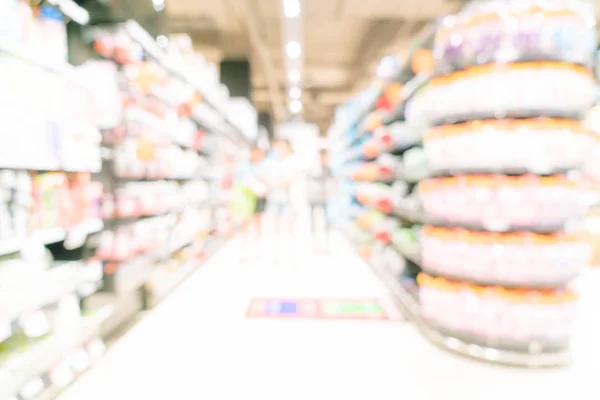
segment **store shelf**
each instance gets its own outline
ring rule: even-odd
[[[103,229],[103,222],[100,220],[94,219],[96,220],[90,220],[70,229],[62,228],[47,229],[33,234],[28,238],[17,238],[5,239],[0,241],[0,255],[4,255],[20,251],[27,243],[34,242],[40,243],[46,245],[60,242],[67,239],[70,232],[77,231],[78,234],[84,234],[86,235],[99,232]]]
[[[42,340],[21,353],[15,355],[0,365],[0,399],[8,399],[12,398],[25,388],[30,381],[44,375],[52,367],[70,354],[74,350],[98,336],[101,324],[110,316],[113,311],[110,307],[98,311],[95,315],[83,318],[81,326],[73,331],[71,335],[59,336],[58,334]]]
[[[250,146],[250,142],[240,128],[230,121],[215,104],[208,94],[210,92],[205,88],[201,87],[199,83],[194,82],[187,73],[180,68],[172,63],[166,53],[158,45],[151,35],[135,21],[130,20],[125,23],[126,30],[130,37],[140,45],[154,59],[166,70],[170,73],[191,85],[201,95],[203,103],[209,106],[215,118],[208,119],[204,116],[195,115],[197,122],[212,130],[222,133],[235,142],[246,146]],[[226,126],[220,127],[221,122]]]
[[[430,342],[444,349],[472,358],[492,363],[524,367],[555,367],[569,364],[572,360],[572,355],[570,351],[560,349],[553,352],[539,353],[545,347],[540,343],[529,343],[522,352],[499,349],[488,345],[471,343],[462,338],[454,337],[440,331],[428,323],[421,315],[419,303],[403,285],[388,272],[371,265],[373,271],[387,287],[396,300],[406,318],[410,320]]]
[[[354,117],[340,127],[334,126],[331,135],[337,138],[343,137],[343,133],[357,127],[359,132],[351,141],[341,144],[334,145],[337,151],[357,144],[367,131],[361,125],[369,114],[375,110],[375,105],[378,99],[382,96],[387,85],[394,82],[407,83],[405,88],[402,89],[403,99],[409,98],[412,94],[417,89],[427,82],[430,77],[426,76],[420,76],[415,78],[412,69],[411,57],[407,57],[403,64],[399,67],[397,73],[390,79],[385,80],[378,78],[373,82],[372,86],[376,95],[370,96],[370,101],[365,104],[360,110],[356,112]],[[408,54],[412,54],[416,49],[429,46],[433,39],[437,30],[438,21],[436,21],[425,26],[413,41]],[[391,120],[394,116],[393,112],[386,117]]]
[[[73,21],[80,25],[88,25],[90,18],[90,16],[87,10],[80,6],[73,0],[47,0],[49,3],[58,7],[62,13]]]
[[[20,317],[34,310],[41,310],[59,302],[68,295],[76,295],[81,287],[87,282],[82,263],[78,261],[74,261],[59,266],[55,266],[44,272],[37,273],[35,280],[30,288],[21,288],[17,291],[13,290],[9,287],[3,289],[2,293],[0,293],[0,314],[2,318],[2,322],[10,326],[16,323]]]

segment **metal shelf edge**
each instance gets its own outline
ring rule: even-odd
[[[433,344],[448,351],[479,360],[491,363],[513,366],[533,368],[543,368],[563,366],[572,362],[573,358],[571,352],[567,350],[553,353],[529,354],[509,351],[471,344],[443,334],[431,327],[420,315],[420,306],[402,285],[386,272],[374,266],[369,264],[374,272],[385,285],[396,300],[404,316],[416,326],[424,337]]]

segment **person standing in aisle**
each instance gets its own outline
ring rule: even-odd
[[[279,241],[281,237],[282,233],[290,237],[290,259],[293,264],[295,261],[295,244],[293,238],[293,231],[295,214],[292,202],[291,189],[294,182],[298,176],[298,172],[290,143],[286,140],[279,140],[274,144],[269,164],[268,205],[274,216],[274,223],[275,227],[273,248],[275,253],[275,261],[279,262],[280,245]]]
[[[327,150],[323,149],[319,152],[318,160],[308,172],[307,181],[307,197],[310,205],[311,219],[311,230],[313,238],[313,244],[314,250],[317,250],[315,244],[318,231],[317,227],[319,220],[319,214],[323,214],[324,230],[324,250],[328,252],[329,246],[329,220],[327,214],[327,203],[330,193],[330,189],[333,176],[329,167]]]
[[[264,151],[258,147],[252,149],[249,162],[243,166],[239,176],[241,183],[251,191],[255,198],[255,205],[253,215],[246,225],[243,235],[243,243],[241,255],[241,260],[244,261],[246,260],[251,247],[250,242],[252,236],[250,233],[252,227],[255,228],[257,243],[256,248],[260,250],[262,243],[261,244],[262,234],[262,218],[266,209],[267,199],[266,201],[267,187],[265,182],[264,165]]]

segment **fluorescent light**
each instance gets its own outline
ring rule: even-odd
[[[294,86],[289,89],[289,97],[293,99],[299,99],[301,96],[301,89],[298,87]]]
[[[156,40],[159,47],[164,48],[166,48],[169,42],[167,37],[163,35],[159,35]]]
[[[302,103],[298,100],[292,100],[289,104],[289,110],[293,113],[295,114],[299,113],[302,109]]]
[[[158,12],[163,11],[165,8],[164,0],[152,0],[153,8]]]
[[[302,52],[302,48],[300,44],[296,41],[292,41],[287,43],[285,47],[286,53],[289,58],[294,59],[299,58]]]
[[[283,5],[284,15],[288,18],[292,19],[298,17],[300,13],[300,4],[299,0],[283,0]]]
[[[292,69],[288,71],[288,78],[290,82],[295,83],[293,84],[299,83],[300,79],[300,72],[296,69]]]

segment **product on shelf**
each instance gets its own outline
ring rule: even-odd
[[[444,335],[457,338],[462,342],[513,352],[502,354],[508,359],[517,353],[528,354],[527,365],[537,362],[536,354],[562,351],[570,345],[575,318],[576,296],[569,288],[571,280],[590,262],[591,250],[582,235],[573,233],[573,222],[582,219],[586,210],[586,190],[574,170],[581,168],[593,139],[588,126],[580,122],[596,100],[596,82],[591,68],[596,39],[594,13],[587,1],[493,1],[475,2],[464,11],[443,23],[435,42],[436,76],[418,98],[419,108],[433,127],[424,136],[424,146],[434,178],[422,181],[418,188],[427,224],[421,231],[421,264],[424,271],[418,278],[421,312],[425,320]]]
[[[174,212],[192,206],[197,206],[208,201],[208,187],[206,182],[200,181],[194,181],[181,185],[175,182],[161,181],[150,181],[148,182],[130,182],[123,185],[115,191],[114,195],[110,193],[105,193],[103,205],[103,214],[105,218],[114,218],[119,219],[151,216],[168,212]]]
[[[394,203],[392,199],[392,190],[390,186],[379,183],[364,183],[357,185],[355,195],[358,202],[366,206],[374,208],[386,214],[392,214],[394,207]]]
[[[514,347],[520,350],[527,349],[532,342],[538,342],[549,347],[567,347],[574,326],[576,309],[576,295],[568,290],[542,290],[508,289],[502,287],[482,286],[419,274],[418,278],[421,307],[424,318],[435,326],[455,335],[472,335],[470,341],[495,342],[497,347],[504,347],[500,343],[507,340],[507,347]]]
[[[549,173],[581,167],[592,142],[592,135],[579,121],[559,119],[539,118],[537,119],[472,121],[454,125],[449,125],[432,128],[425,134],[426,149],[430,167],[434,173],[462,172],[471,173],[481,171],[514,172]]]
[[[85,173],[68,174],[64,173],[30,173],[23,171],[0,170],[0,211],[2,218],[0,225],[0,240],[7,240],[15,238],[23,238],[33,233],[58,228],[70,229],[80,224],[101,218],[100,204],[102,196],[102,183],[90,181],[90,175]]]
[[[48,71],[37,65],[20,60],[13,54],[0,52],[0,72],[12,78],[3,80],[0,84],[0,100],[5,107],[4,127],[15,134],[0,136],[0,168],[58,171],[64,170],[77,171],[97,171],[100,167],[100,145],[101,135],[93,126],[88,91],[62,76]]]
[[[447,73],[466,68],[470,66],[497,63],[511,63],[521,61],[546,60],[561,61],[592,68],[596,49],[596,33],[590,28],[594,26],[593,14],[588,7],[582,7],[583,2],[541,2],[529,1],[511,2],[489,1],[487,5],[479,7],[472,12],[464,12],[453,18],[446,19],[438,31],[435,42],[436,69],[438,73]]]
[[[484,228],[490,230],[501,231],[513,229],[530,229],[544,231],[561,230],[565,224],[583,216],[586,207],[581,201],[582,190],[576,183],[561,175],[542,177],[532,175],[510,176],[486,175],[468,175],[463,176],[428,179],[418,184],[424,210],[428,217],[437,222]]]
[[[577,276],[581,270],[589,264],[591,256],[590,248],[582,236],[559,233],[545,234],[537,234],[528,232],[512,233],[498,233],[426,226],[421,233],[421,264],[424,271],[431,274],[468,281],[506,286],[535,287],[560,287]]]
[[[399,121],[377,128],[373,133],[373,141],[380,143],[384,150],[389,152],[397,149],[408,148],[419,142],[422,138],[404,122]]]
[[[529,62],[517,64],[494,64],[474,67],[447,75],[434,78],[424,91],[421,100],[422,104],[426,104],[428,120],[434,125],[481,119],[537,117],[540,116],[578,119],[585,115],[595,102],[597,97],[594,74],[583,67],[565,63],[551,62]]]

